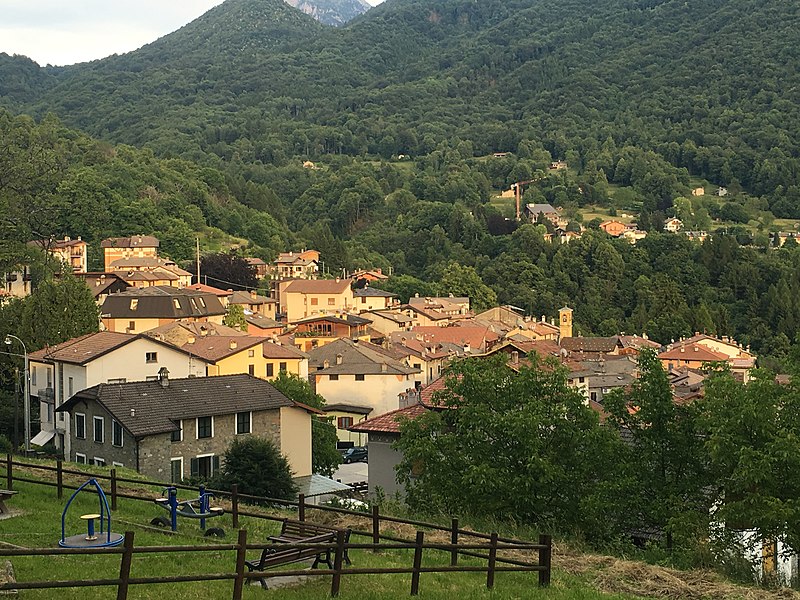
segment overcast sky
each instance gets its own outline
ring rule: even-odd
[[[26,55],[41,64],[65,65],[97,59],[134,50],[180,28],[222,2],[222,0],[0,0],[0,52]],[[366,0],[374,6],[383,0]]]

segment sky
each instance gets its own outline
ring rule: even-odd
[[[66,65],[98,59],[134,50],[178,29],[222,2],[222,0],[0,0],[0,52],[25,55],[42,65]],[[366,0],[374,6],[384,0]]]

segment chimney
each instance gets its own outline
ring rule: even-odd
[[[71,240],[70,236],[65,236],[64,241],[67,242],[71,241]]]
[[[250,294],[251,299],[256,300],[257,296],[256,290],[252,290],[251,289]]]
[[[324,369],[328,369],[330,366],[330,364],[328,360],[327,359],[323,361],[323,367]]]
[[[382,268],[380,267],[379,266],[376,270],[376,271],[378,274],[382,274]]]
[[[335,278],[335,282],[338,283],[340,282],[340,278],[338,276]]]
[[[162,388],[169,388],[169,372],[166,367],[162,367],[158,372],[159,382]]]
[[[388,372],[388,367],[387,363],[383,362],[382,364],[381,362],[381,372],[384,373]]]
[[[336,363],[337,365],[341,365],[343,362],[343,357],[341,354],[337,354],[336,357]]]
[[[196,341],[196,339],[194,335],[190,335],[189,337],[188,335],[187,342],[189,344],[194,344]]]
[[[512,351],[511,356],[512,363],[516,364],[519,363],[519,353],[517,350],[513,350],[515,351]]]
[[[699,351],[699,348],[696,346],[694,346],[694,351],[697,352]]]
[[[229,344],[229,348],[232,350],[236,349],[238,344],[237,343],[235,340],[230,340]]]
[[[135,418],[136,414],[135,412],[135,408],[131,408],[130,410],[130,414],[131,418]]]
[[[685,348],[682,344],[680,347],[680,352],[683,353],[685,352]]]

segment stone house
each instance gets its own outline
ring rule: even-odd
[[[100,384],[77,393],[56,410],[71,415],[73,445],[67,459],[79,463],[100,466],[126,466],[152,479],[178,482],[191,476],[212,477],[220,467],[220,459],[231,442],[239,436],[253,435],[272,440],[288,461],[294,476],[311,476],[311,414],[320,414],[317,410],[291,401],[266,381],[245,375],[170,380],[167,370],[163,368],[158,381],[117,384]]]

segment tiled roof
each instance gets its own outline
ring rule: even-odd
[[[261,344],[265,341],[263,337],[248,336],[210,336],[195,338],[194,343],[185,343],[181,348],[185,351],[189,352],[199,357],[204,360],[214,363],[236,354],[257,345]]]
[[[259,314],[253,314],[244,316],[247,323],[263,329],[268,329],[283,328],[282,324],[274,320]]]
[[[443,327],[431,326],[421,326],[413,327],[410,331],[392,332],[391,339],[395,342],[402,342],[406,340],[417,339],[421,335],[421,341],[428,343],[437,343],[441,344],[448,343],[463,346],[469,345],[473,350],[480,351],[487,344],[498,340],[499,336],[488,327],[464,325],[466,326]]]
[[[373,411],[373,407],[368,407],[339,403],[335,404],[328,404],[322,407],[322,409],[325,413],[334,411],[343,412],[347,412],[366,415]]]
[[[219,297],[225,297],[230,296],[232,292],[229,290],[223,290],[215,287],[200,283],[196,283],[191,285],[186,288],[191,290],[214,294]]]
[[[221,336],[234,337],[243,337],[248,334],[230,327],[209,322],[196,322],[178,321],[166,324],[144,332],[144,335],[178,346],[182,346],[187,343],[190,337],[199,338],[203,338],[208,336],[217,337]]]
[[[359,316],[347,314],[343,314],[341,315],[316,315],[300,319],[292,322],[292,324],[298,325],[324,321],[339,324],[346,324],[350,326],[360,326],[372,323],[371,320]]]
[[[124,289],[130,287],[128,283],[124,281],[121,277],[111,273],[99,272],[91,272],[87,273],[78,273],[74,275],[83,280],[91,291],[95,299],[104,294],[110,288],[116,285]]]
[[[85,364],[103,355],[136,339],[137,335],[104,331],[78,337],[53,346],[47,347],[29,354],[29,360],[46,361],[58,361],[81,365]]]
[[[107,238],[101,242],[101,248],[111,248],[115,247],[126,248],[151,247],[159,247],[160,243],[158,239],[152,236],[147,236],[140,235],[124,238]]]
[[[661,349],[661,344],[637,335],[618,335],[619,345],[623,348],[636,348],[634,349],[644,348]]]
[[[261,411],[299,405],[293,402],[266,381],[247,375],[228,375],[230,376],[205,377],[169,380],[169,387],[163,387],[160,381],[141,382],[118,384],[100,384],[77,393],[57,410],[68,411],[78,403],[87,400],[96,400],[102,405],[131,433],[138,437],[177,430],[176,420],[229,414],[248,411]]]
[[[308,358],[307,354],[292,346],[278,344],[268,341],[263,342],[262,354],[264,358],[273,359],[278,359],[282,358],[293,359]]]
[[[419,373],[419,369],[408,367],[390,356],[386,350],[367,342],[356,341],[347,339],[339,339],[328,344],[312,350],[309,354],[309,371],[324,374],[355,374],[408,375]],[[341,356],[341,364],[337,364],[337,358]],[[324,367],[327,360],[328,367]]]
[[[322,280],[305,280],[299,279],[291,282],[285,289],[285,293],[323,294],[339,294],[345,292],[352,285],[352,280],[348,279]]]
[[[152,282],[153,281],[175,281],[179,280],[179,276],[168,270],[159,268],[159,269],[145,271],[135,270],[123,270],[117,269],[113,271],[113,274],[126,281]]]
[[[133,288],[117,293],[109,295],[102,305],[101,312],[113,319],[160,318],[177,319],[191,317],[204,317],[216,315],[225,315],[225,310],[217,296],[184,288],[183,289],[169,286],[154,286],[143,288]],[[131,309],[133,299],[139,299],[135,309]]]
[[[253,305],[274,304],[278,303],[274,299],[255,294],[255,298],[251,293],[244,291],[235,291],[230,295],[229,304],[246,305]]]
[[[369,287],[363,287],[365,288],[355,289],[354,292],[354,297],[377,297],[390,298],[397,297],[397,294],[389,292],[375,288]]]
[[[677,360],[711,362],[720,362],[728,360],[728,356],[724,354],[713,351],[698,343],[684,343],[686,342],[674,346],[666,351],[659,354],[658,358],[662,360]]]
[[[561,338],[560,343],[561,347],[573,352],[613,352],[616,347],[617,337],[570,337],[568,338]]]
[[[245,258],[245,260],[249,265],[254,266],[262,266],[266,265],[266,262],[262,259],[255,257],[249,257]]]
[[[361,433],[399,433],[400,429],[400,423],[405,419],[414,419],[426,413],[429,409],[420,404],[414,404],[407,407],[388,412],[368,420],[362,422],[349,428],[350,431]]]
[[[413,317],[410,317],[404,313],[397,310],[377,310],[373,311],[368,311],[361,314],[373,314],[391,321],[403,324],[408,323],[413,321]]]

